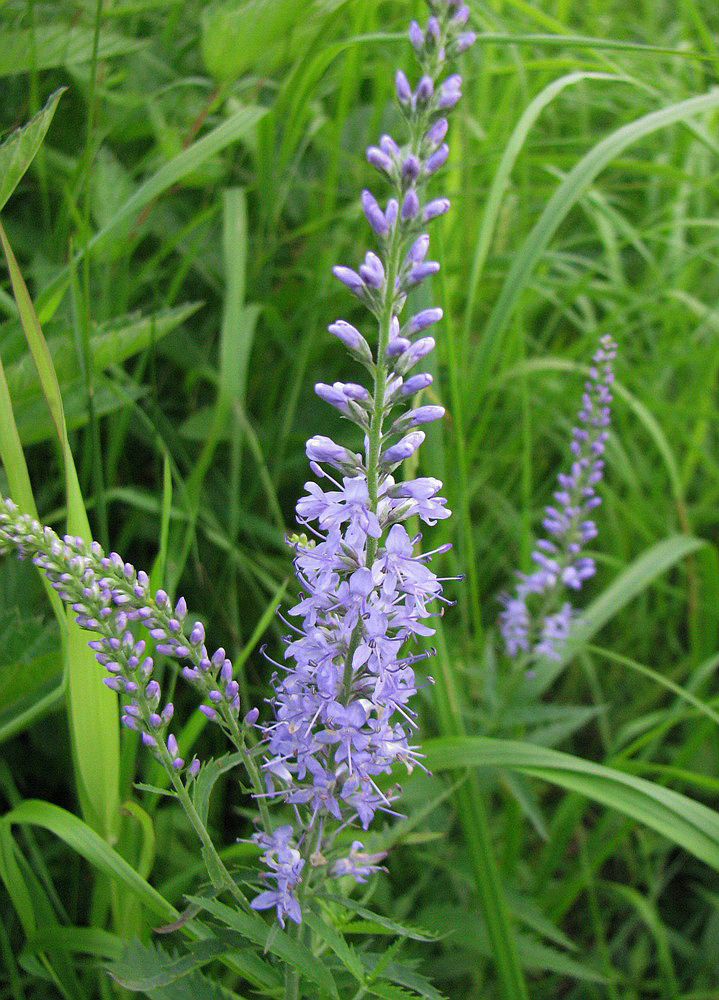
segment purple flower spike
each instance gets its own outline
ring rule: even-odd
[[[406,279],[406,283],[408,287],[413,287],[419,284],[427,278],[432,276],[438,273],[440,269],[439,263],[435,262],[424,262],[413,267],[409,272]]]
[[[448,132],[448,123],[447,119],[443,118],[430,127],[425,136],[425,141],[432,147],[437,147],[442,143]]]
[[[417,106],[426,105],[432,97],[434,90],[434,84],[431,77],[424,75],[420,80],[415,91],[414,98]]]
[[[609,336],[604,336],[593,358],[578,417],[579,426],[573,429],[571,447],[573,460],[568,474],[560,474],[553,504],[546,507],[542,524],[549,537],[537,540],[532,558],[536,568],[530,575],[519,574],[514,595],[501,595],[500,628],[508,656],[526,653],[558,660],[569,635],[575,614],[567,601],[554,611],[565,590],[576,591],[595,573],[594,559],[581,555],[582,548],[597,534],[596,524],[588,515],[601,501],[594,491],[603,474],[603,455],[606,445],[612,395],[611,390],[616,346]],[[536,608],[542,608],[538,618]]]
[[[413,426],[418,426],[438,420],[442,419],[446,412],[444,407],[435,405],[425,405],[417,408],[411,412],[410,423]]]
[[[447,161],[449,153],[449,148],[447,144],[442,144],[437,151],[432,154],[425,163],[425,172],[426,176],[431,176],[439,169],[444,166]]]
[[[457,75],[448,78],[441,86],[438,92],[437,98],[435,106],[437,110],[442,111],[451,110],[458,103],[461,98],[461,77]]]
[[[395,74],[395,89],[410,140],[402,147],[388,134],[367,150],[367,160],[388,180],[391,190],[384,213],[373,192],[362,192],[362,209],[378,242],[357,270],[335,266],[334,275],[361,301],[379,324],[375,341],[340,319],[328,329],[373,376],[372,392],[352,382],[318,383],[316,393],[362,429],[365,454],[359,455],[321,434],[306,443],[311,472],[323,483],[309,481],[295,508],[302,534],[290,536],[300,595],[287,613],[296,620],[273,678],[272,721],[262,728],[264,757],[261,766],[268,799],[283,802],[296,823],[254,835],[266,867],[262,890],[251,905],[255,910],[274,910],[280,923],[301,920],[298,890],[311,834],[313,869],[324,864],[331,877],[350,875],[362,883],[376,870],[383,855],[366,854],[359,840],[341,857],[335,842],[336,830],[354,824],[367,828],[378,811],[391,812],[396,792],[382,779],[399,762],[411,770],[422,757],[411,742],[417,722],[410,703],[417,689],[413,665],[425,655],[407,651],[407,645],[434,633],[432,602],[441,598],[442,584],[427,565],[431,556],[446,552],[445,546],[422,556],[402,523],[416,517],[430,525],[449,516],[439,481],[428,476],[397,484],[393,476],[398,465],[415,454],[425,437],[419,427],[445,416],[439,404],[406,409],[410,398],[433,383],[429,373],[405,376],[435,346],[433,337],[412,338],[443,318],[441,308],[424,308],[401,326],[400,319],[409,289],[439,272],[439,263],[427,260],[430,236],[417,230],[450,209],[443,196],[426,201],[423,184],[447,161],[447,121],[440,113],[460,100],[460,78],[442,80],[446,53],[456,50],[466,18],[458,0],[430,0],[431,15],[425,31],[413,21],[408,33],[420,65],[415,93],[401,69]],[[208,693],[201,711],[212,718],[236,693],[236,682],[229,680]],[[255,709],[246,716],[247,726],[257,725]],[[405,411],[389,418],[395,406]]]
[[[364,282],[372,288],[379,289],[383,287],[385,280],[385,272],[380,258],[371,251],[366,254],[364,263],[360,266],[360,275]]]
[[[427,373],[425,374],[418,374],[407,379],[402,386],[400,392],[403,397],[407,397],[415,394],[429,387],[433,381],[431,374]]]
[[[332,270],[333,275],[352,292],[362,298],[365,290],[365,284],[357,273],[350,268],[343,266],[335,266]]]
[[[447,213],[450,207],[450,203],[448,199],[444,198],[438,198],[428,203],[423,210],[422,217],[422,222],[426,223]]]
[[[391,176],[393,161],[391,157],[377,147],[372,146],[367,148],[367,161],[376,169],[387,176]]]
[[[473,32],[466,32],[460,36],[454,44],[453,49],[453,55],[459,55],[463,53],[473,46],[476,41],[476,34]]]
[[[412,21],[410,25],[408,33],[410,42],[417,53],[421,51],[424,45],[424,34],[416,21]]]

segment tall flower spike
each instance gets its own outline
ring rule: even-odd
[[[602,477],[612,398],[613,364],[616,354],[616,345],[609,336],[603,336],[594,358],[578,415],[578,425],[572,431],[571,445],[572,463],[568,473],[559,474],[553,505],[546,506],[543,526],[548,536],[537,541],[532,556],[536,569],[529,575],[518,573],[518,581],[514,594],[500,597],[504,609],[500,615],[500,628],[507,652],[511,657],[523,653],[558,660],[563,645],[570,633],[574,615],[571,603],[563,598],[567,590],[576,592],[595,572],[594,559],[582,554],[584,547],[598,534],[591,512],[602,503],[595,491]]]
[[[367,829],[378,809],[389,813],[398,792],[378,780],[400,761],[410,770],[422,756],[410,742],[417,725],[410,702],[417,688],[413,665],[425,656],[406,649],[416,638],[432,636],[433,601],[442,600],[442,583],[428,566],[432,553],[419,554],[403,523],[414,516],[430,524],[449,516],[439,481],[427,478],[395,483],[395,469],[420,448],[426,434],[415,428],[443,417],[444,408],[432,404],[389,417],[394,409],[431,384],[431,375],[409,373],[436,346],[432,336],[414,337],[442,319],[442,310],[430,307],[404,319],[402,314],[409,291],[438,271],[440,264],[427,259],[429,239],[423,227],[449,210],[448,199],[425,196],[425,183],[448,159],[446,111],[460,99],[460,77],[440,78],[447,54],[462,51],[470,45],[466,7],[455,0],[429,0],[430,16],[425,30],[413,22],[409,35],[420,65],[415,87],[401,70],[395,76],[396,95],[409,135],[404,146],[386,134],[366,152],[368,161],[391,183],[390,197],[383,204],[367,189],[361,195],[362,210],[377,244],[357,269],[337,266],[333,274],[374,316],[379,327],[374,349],[356,328],[340,319],[328,328],[373,375],[372,391],[354,383],[317,384],[316,394],[361,429],[365,442],[364,455],[356,455],[324,436],[308,440],[307,451],[313,473],[328,484],[310,481],[297,505],[297,520],[313,537],[293,535],[295,571],[301,586],[300,600],[288,613],[298,620],[273,680],[273,720],[263,728],[267,796],[292,805],[296,818],[295,830],[283,825],[276,833],[281,842],[256,834],[269,870],[263,878],[268,886],[253,902],[255,909],[275,908],[279,920],[301,921],[300,879],[310,880],[318,868],[331,877],[350,875],[363,882],[384,856],[368,854],[359,840],[342,849],[336,838],[339,830],[354,823]]]

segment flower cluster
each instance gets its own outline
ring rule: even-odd
[[[401,70],[394,81],[398,100],[410,137],[403,147],[387,134],[366,152],[368,160],[390,183],[393,193],[383,208],[368,190],[360,196],[364,214],[378,241],[377,252],[368,252],[358,270],[335,266],[334,274],[374,315],[380,330],[375,351],[355,327],[340,319],[328,329],[372,375],[373,390],[352,382],[316,385],[316,394],[362,430],[365,454],[357,454],[321,435],[306,443],[311,470],[323,485],[310,481],[297,505],[297,520],[306,533],[292,538],[301,597],[289,614],[300,621],[286,641],[285,660],[273,678],[273,721],[263,728],[267,794],[293,806],[298,824],[296,837],[284,826],[280,843],[257,834],[271,868],[265,879],[275,884],[252,902],[256,909],[276,907],[278,919],[301,920],[298,856],[314,866],[326,865],[337,831],[356,820],[366,830],[378,809],[389,813],[397,792],[382,779],[398,761],[410,770],[421,756],[411,741],[417,718],[409,703],[417,688],[413,665],[428,654],[406,652],[408,642],[433,635],[431,603],[442,599],[442,582],[427,566],[434,552],[420,554],[403,523],[415,517],[430,525],[449,516],[439,480],[425,477],[399,483],[394,476],[399,464],[414,454],[426,436],[420,427],[444,416],[442,406],[426,405],[394,415],[393,411],[432,384],[431,374],[411,372],[436,346],[432,336],[421,335],[443,317],[440,308],[424,309],[404,320],[401,316],[409,291],[439,270],[439,263],[427,260],[429,241],[424,225],[449,210],[447,198],[424,198],[424,184],[448,159],[446,112],[459,101],[461,80],[457,75],[438,81],[446,58],[467,50],[475,38],[466,28],[468,8],[455,0],[429,0],[430,16],[425,30],[413,22],[409,34],[420,64],[420,76],[414,90]],[[361,842],[353,842],[349,855],[335,860],[329,870],[336,877],[349,874],[361,883],[377,866],[383,855],[365,855]]]
[[[14,502],[0,498],[0,552],[15,551],[20,558],[30,558],[45,574],[60,598],[72,608],[79,626],[100,636],[88,643],[108,675],[102,680],[107,687],[127,697],[121,720],[126,727],[141,734],[142,742],[175,771],[186,770],[188,777],[195,777],[201,764],[196,757],[185,769],[185,762],[179,755],[176,737],[168,731],[175,709],[170,701],[160,710],[161,692],[158,681],[153,677],[154,659],[147,651],[145,640],[133,636],[132,624],[144,625],[155,642],[155,652],[193,664],[183,668],[183,676],[196,687],[207,700],[199,709],[208,717],[232,729],[239,712],[238,684],[232,677],[232,665],[220,647],[211,657],[204,643],[204,627],[197,621],[188,632],[185,627],[187,608],[183,597],[173,607],[166,593],[160,589],[152,597],[147,574],[124,562],[116,552],[106,556],[97,542],[88,547],[81,538],[67,535],[62,538],[27,515],[20,515]]]
[[[576,591],[596,572],[593,558],[582,554],[584,547],[598,534],[591,512],[602,503],[595,490],[603,475],[605,449],[610,421],[611,387],[614,380],[613,367],[617,347],[609,336],[604,336],[594,357],[578,416],[578,426],[573,429],[571,444],[572,462],[569,472],[558,476],[558,488],[554,494],[554,505],[547,506],[542,523],[549,537],[538,540],[531,556],[537,568],[530,574],[518,574],[518,583],[513,595],[505,595],[501,598],[504,608],[500,616],[500,628],[508,655],[514,656],[522,652],[557,660],[570,631],[574,615],[571,603],[566,600],[557,608],[564,590]]]

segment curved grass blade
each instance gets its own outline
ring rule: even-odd
[[[134,218],[153,201],[171,187],[196,170],[204,163],[249,132],[267,114],[267,109],[259,107],[242,107],[220,125],[179,153],[161,167],[134,192],[115,213],[87,242],[68,265],[45,287],[38,301],[38,312],[44,321],[54,313],[70,280],[71,269],[76,267],[83,257],[126,222]]]
[[[568,87],[586,80],[602,80],[628,83],[632,82],[607,72],[572,72],[551,82],[529,104],[520,117],[506,145],[492,180],[479,224],[469,281],[463,328],[463,343],[466,349],[469,337],[479,283],[495,229],[502,201],[512,170],[533,126],[546,107]]]
[[[614,159],[636,142],[658,131],[719,107],[719,93],[712,92],[685,100],[657,110],[621,127],[597,143],[574,167],[559,185],[547,203],[539,219],[530,232],[520,250],[514,255],[501,290],[478,345],[467,378],[467,385],[472,389],[466,401],[470,412],[474,412],[483,398],[482,390],[491,374],[499,351],[502,336],[523,291],[527,285],[534,270],[562,221],[602,170]]]
[[[688,797],[638,777],[561,752],[523,742],[483,737],[434,738],[423,745],[428,765],[432,770],[451,770],[472,767],[508,768],[549,782],[578,793],[615,810],[651,828],[715,869],[719,871],[719,814]]]
[[[68,704],[76,785],[83,813],[94,828],[111,840],[116,839],[119,823],[119,779],[120,759],[118,697],[103,685],[94,657],[87,644],[87,634],[76,625],[72,611],[67,610],[66,669]],[[62,398],[51,357],[26,286],[1,224],[0,238],[7,262],[21,323],[53,422],[64,464],[67,510],[67,529],[70,534],[81,536],[89,545],[92,537],[65,426]]]
[[[588,642],[615,615],[666,571],[707,544],[704,540],[692,536],[675,535],[656,543],[639,556],[612,581],[578,618],[571,638],[561,653],[558,661],[544,661],[537,666],[536,675],[525,682],[525,689],[528,699],[539,697],[561,672],[574,656],[578,647]]]

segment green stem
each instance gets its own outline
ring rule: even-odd
[[[264,797],[264,788],[259,770],[253,756],[247,748],[243,732],[239,725],[238,721],[232,713],[228,711],[224,714],[225,723],[230,731],[230,737],[240,753],[243,764],[249,777],[260,814],[262,825],[266,832],[270,833],[272,826],[268,805]]]
[[[248,903],[246,898],[222,861],[205,825],[202,821],[180,776],[174,771],[169,753],[162,742],[158,740],[158,752],[180,802],[204,849],[204,853],[211,858],[216,869],[221,875],[223,887],[231,893],[244,909],[248,909]]]

